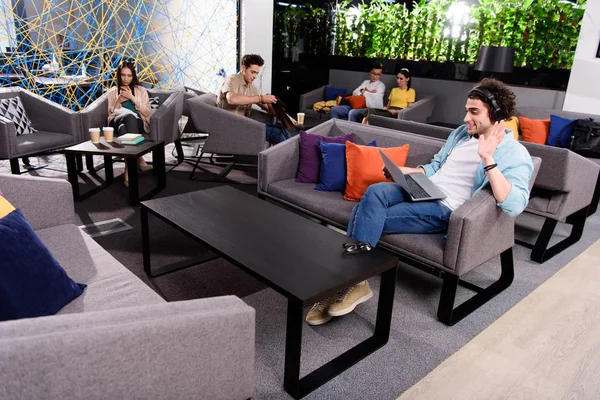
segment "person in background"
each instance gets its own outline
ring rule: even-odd
[[[257,105],[272,116],[277,116],[273,104],[277,103],[276,96],[268,94],[260,95],[257,88],[253,83],[257,77],[264,62],[263,58],[259,55],[255,54],[247,54],[243,56],[241,63],[241,70],[238,74],[229,75],[224,79],[217,93],[217,107],[221,108],[241,116],[250,117],[253,103]],[[289,131],[282,125],[266,123],[266,140],[272,145],[277,144],[291,137]]]
[[[363,117],[362,122],[364,124],[368,124],[368,119],[370,115],[376,115],[395,118],[398,114],[399,111],[411,105],[415,102],[416,94],[415,90],[411,88],[411,74],[409,70],[403,67],[397,75],[397,81],[398,87],[392,89],[388,98],[388,104],[382,109],[372,108],[368,108],[362,113]]]
[[[148,93],[146,89],[140,85],[133,62],[129,61],[120,62],[116,72],[117,87],[108,92],[108,125],[114,128],[115,134],[119,136],[128,133],[149,133],[150,129],[150,120],[151,112]],[[140,157],[138,160],[138,169],[142,172],[151,170],[152,166],[148,165],[144,159]],[[125,178],[124,184],[128,187],[128,173],[126,164],[124,176]]]
[[[353,96],[364,96],[366,100],[366,104],[367,108],[383,108],[383,98],[385,90],[385,84],[379,80],[383,74],[383,66],[379,63],[374,63],[370,71],[370,79],[363,82],[353,91]],[[338,105],[330,108],[330,118],[346,119],[350,121],[359,122],[362,120],[362,113],[366,109],[353,109],[348,105]]]

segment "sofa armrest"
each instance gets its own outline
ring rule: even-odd
[[[259,153],[258,158],[258,191],[267,193],[268,185],[274,182],[295,178],[298,170],[299,160],[299,145],[300,135],[291,138]]]
[[[449,222],[446,245],[444,253],[444,265],[455,270],[456,276],[461,276],[480,265],[514,245],[514,218],[503,212],[496,204],[496,200],[489,187],[481,190],[452,213]]]
[[[301,95],[299,101],[299,107],[300,113],[307,109],[313,110],[311,109],[315,103],[323,100],[324,87],[321,87]]]
[[[266,147],[266,125],[253,119],[238,115],[205,102],[204,95],[187,100],[191,118],[195,126],[210,134],[203,148],[203,152],[208,153],[243,155],[248,155],[255,156]]]
[[[108,96],[109,90],[93,102],[80,112],[82,123],[82,133],[87,141],[87,137],[89,128],[96,127],[100,128],[107,125],[108,115]]]
[[[4,117],[0,116],[0,159],[7,159],[11,158],[13,154],[17,153],[16,131],[14,123],[8,119]]]
[[[74,204],[71,185],[68,181],[52,178],[35,177],[24,175],[0,175],[0,190],[7,199],[16,207],[20,208],[34,230],[76,222]]]
[[[150,121],[150,138],[153,140],[160,140],[164,141],[165,145],[179,139],[180,133],[178,122],[182,112],[184,96],[184,92],[180,91],[175,91],[169,95],[169,96],[151,116]]]
[[[255,311],[235,296],[228,296],[86,313],[69,314],[0,322],[0,398],[42,398],[46,399],[85,398],[141,398],[188,399],[200,397],[210,399],[246,399],[252,396],[255,350]]]
[[[23,89],[19,94],[29,117],[32,122],[32,126],[37,130],[62,133],[71,135],[78,141],[83,136],[82,131],[81,119],[79,114],[47,99]]]
[[[436,95],[428,95],[408,107],[404,109],[399,111],[397,115],[397,119],[404,120],[408,120],[418,122],[426,123],[431,116],[432,116],[436,101]]]

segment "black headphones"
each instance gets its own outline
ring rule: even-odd
[[[469,94],[473,93],[477,93],[483,96],[487,100],[486,102],[490,107],[490,111],[489,115],[491,120],[495,122],[500,121],[505,119],[505,113],[503,109],[499,107],[498,103],[497,103],[495,98],[491,91],[484,87],[480,86],[475,86],[469,93]]]

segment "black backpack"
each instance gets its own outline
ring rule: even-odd
[[[574,127],[569,148],[573,151],[585,157],[600,158],[600,124],[589,119],[578,119],[574,121]]]

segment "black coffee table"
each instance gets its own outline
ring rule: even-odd
[[[153,172],[157,179],[157,187],[143,197],[150,198],[166,187],[166,175],[164,145],[163,141],[146,140],[138,145],[122,145],[116,142],[106,142],[102,137],[100,143],[95,144],[89,141],[64,149],[67,165],[68,179],[72,186],[74,201],[81,201],[100,191],[111,184],[114,178],[112,161],[112,157],[121,157],[125,158],[128,170],[129,188],[129,205],[138,205],[140,200],[137,164],[138,158],[152,151]],[[86,155],[88,171],[93,172],[93,163],[92,156],[99,155],[104,157],[105,183],[83,194],[80,193],[78,179],[77,156]]]
[[[143,256],[145,272],[151,276],[169,271],[171,266],[163,267],[156,271],[151,269],[148,214],[152,214],[206,246],[215,253],[267,284],[288,299],[284,381],[284,389],[295,398],[301,398],[387,343],[389,337],[395,284],[397,258],[378,249],[355,256],[342,256],[342,244],[349,240],[346,236],[291,212],[228,186],[215,188],[141,202],[141,221],[143,241]],[[381,282],[375,331],[372,336],[321,367],[300,379],[300,364],[302,329],[305,323],[303,309],[349,286],[355,284],[381,273]],[[176,263],[175,268],[184,266]]]

